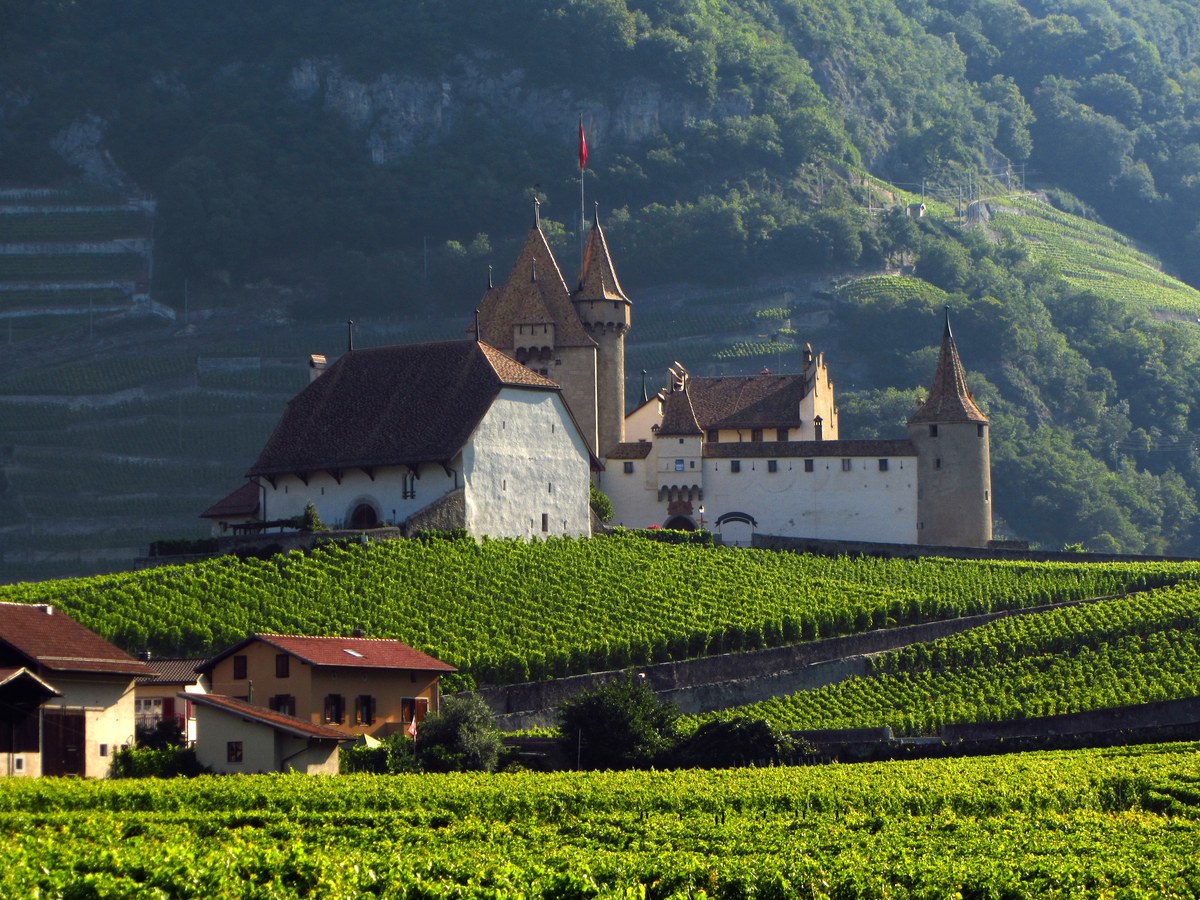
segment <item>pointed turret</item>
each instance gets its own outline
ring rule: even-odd
[[[992,537],[989,429],[988,419],[975,403],[966,383],[965,373],[952,333],[948,307],[937,367],[928,396],[908,422],[909,437],[918,452],[918,543],[928,545],[986,547]]]

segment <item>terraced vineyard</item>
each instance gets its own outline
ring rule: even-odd
[[[948,295],[939,288],[917,277],[909,275],[882,275],[864,277],[849,281],[839,287],[837,293],[838,298],[852,301],[862,306],[870,306],[874,304],[891,305],[901,302],[911,306],[926,304],[931,309],[939,309],[946,304]]]
[[[631,536],[584,540],[556,539],[542,542],[447,540],[386,542],[375,546],[330,546],[315,553],[241,562],[232,557],[139,572],[0,588],[0,600],[53,603],[128,650],[150,649],[161,654],[199,654],[226,646],[255,631],[312,634],[346,634],[360,626],[371,636],[400,638],[453,664],[481,683],[507,683],[771,646],[901,624],[1115,593],[1200,578],[1200,564],[1028,564],[933,560],[828,559],[770,552],[662,544]]]
[[[958,635],[880,655],[870,661],[871,674],[825,687],[699,718],[727,718],[744,714],[763,717],[783,729],[845,728],[890,726],[901,735],[935,734],[946,724],[1009,720],[1200,696],[1200,584],[1189,584],[1025,616],[1003,619]]]
[[[148,782],[7,779],[0,786],[0,825],[8,836],[0,853],[0,895],[8,897],[307,897],[485,898],[507,897],[743,898],[1112,897],[1182,897],[1200,894],[1200,746],[1189,744],[1106,752],[1095,751],[829,767],[667,772],[309,777],[265,776]]]

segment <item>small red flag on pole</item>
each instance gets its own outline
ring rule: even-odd
[[[580,115],[579,126],[579,166],[582,172],[586,167],[588,156],[586,140],[582,115]]]
[[[407,730],[408,734],[414,739],[416,738],[417,734],[417,724],[415,712],[413,718]]]

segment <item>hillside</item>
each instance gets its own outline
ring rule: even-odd
[[[34,254],[30,245],[148,240],[153,249],[149,304],[133,303],[123,289],[67,302],[40,289],[0,290],[0,514],[0,581],[121,568],[153,539],[201,535],[198,513],[237,484],[288,397],[303,383],[306,354],[339,351],[347,317],[359,322],[359,345],[461,335],[493,264],[501,274],[511,262],[533,195],[568,278],[577,242],[579,112],[588,131],[587,199],[599,201],[621,275],[635,302],[628,360],[631,398],[679,358],[696,374],[792,368],[805,340],[828,354],[848,435],[895,437],[931,374],[940,306],[949,303],[975,394],[992,421],[998,534],[1053,548],[1077,542],[1096,550],[1200,555],[1196,320],[1200,99],[1195,0],[1048,6],[1011,0],[899,3],[892,0],[736,2],[690,11],[654,1],[454,3],[262,3],[241,15],[213,3],[170,12],[105,0],[46,0],[0,7],[0,153],[7,187],[154,199],[152,235],[126,217],[95,231],[95,219],[6,214],[0,240],[12,286],[31,276],[137,282],[146,253]],[[926,218],[904,217],[903,204],[924,201]]]

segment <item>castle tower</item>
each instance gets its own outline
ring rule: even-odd
[[[599,220],[597,204],[592,230],[586,248],[576,288],[572,296],[572,303],[585,330],[598,346],[597,363],[598,453],[603,454],[625,438],[625,356],[624,339],[631,323],[631,302],[621,288]]]
[[[964,371],[951,330],[947,307],[943,338],[936,371],[928,397],[908,422],[909,436],[918,453],[918,543],[927,545],[985,547],[992,538],[992,517],[988,420],[975,404],[966,384]]]
[[[589,334],[572,304],[570,292],[540,227],[540,207],[535,199],[533,224],[506,282],[498,288],[490,285],[482,298],[475,323],[468,332],[519,362],[556,382],[562,387],[563,395],[593,453],[599,453],[597,370],[598,344]]]

